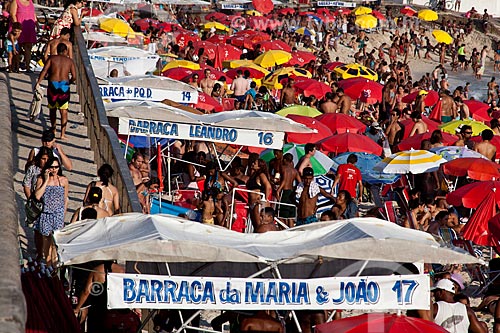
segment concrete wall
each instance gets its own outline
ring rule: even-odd
[[[495,16],[495,17],[500,16],[500,1],[484,0],[461,0],[460,12],[464,13],[468,11],[473,7],[480,13],[482,14],[485,8],[487,9],[489,14]],[[428,0],[401,0],[395,2],[400,3],[409,4],[411,3],[417,5],[424,5],[430,1]]]
[[[20,275],[19,257],[20,259],[18,235],[19,225],[18,208],[16,201],[16,194],[13,187],[14,170],[13,169],[13,161],[19,157],[13,155],[13,149],[12,145],[10,92],[8,80],[4,73],[0,73],[0,110],[3,116],[4,121],[0,122],[0,145],[3,151],[2,157],[0,160],[0,185],[2,192],[0,203],[0,240],[0,266],[1,270],[0,281],[0,333],[20,333],[25,331],[25,325],[27,313],[25,299],[22,291]]]

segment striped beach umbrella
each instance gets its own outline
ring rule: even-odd
[[[374,166],[374,171],[392,174],[406,174],[410,173],[414,174],[418,174],[435,171],[439,168],[440,164],[444,163],[447,161],[440,156],[425,150],[410,150],[406,151],[402,151],[391,155],[385,158]]]

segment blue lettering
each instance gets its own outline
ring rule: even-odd
[[[135,285],[135,281],[132,279],[124,278],[123,281],[123,289],[124,293],[123,298],[124,302],[130,303],[135,301],[136,296]]]
[[[208,301],[210,301],[210,303],[214,303],[216,302],[215,299],[213,282],[209,281],[205,283],[204,294],[203,292],[202,302],[205,303]]]
[[[173,136],[178,136],[178,125],[176,124],[171,124],[170,135]]]
[[[149,133],[152,134],[158,134],[158,129],[159,131],[162,127],[162,123],[161,122],[157,123],[155,122],[151,122],[150,125]],[[158,124],[158,128],[157,126]]]
[[[370,303],[378,303],[380,294],[380,288],[378,284],[378,283],[371,281],[373,282],[369,282],[367,286],[367,297]]]
[[[290,303],[290,285],[287,283],[283,282],[279,282],[279,295],[278,300],[279,304],[283,304],[286,303],[286,304]]]
[[[155,301],[161,302],[162,300],[161,295],[161,291],[163,287],[163,284],[158,280],[151,280],[151,294],[150,301],[153,302],[157,302]]]
[[[309,295],[307,285],[308,284],[304,282],[300,282],[299,285],[299,287],[297,291],[297,295],[296,300],[295,299],[296,304],[310,304]]]
[[[190,298],[193,302],[198,303],[200,302],[202,297],[201,295],[197,293],[197,291],[201,291],[202,286],[201,282],[197,281],[193,281],[191,285],[190,296]]]
[[[150,297],[149,284],[147,280],[145,280],[141,279],[139,282],[138,290],[136,298],[136,302],[138,303],[142,303],[142,298],[144,297],[146,302],[150,302]]]
[[[345,300],[346,300],[348,304],[350,304],[354,303],[356,295],[356,287],[354,283],[352,282],[348,282],[345,287]]]
[[[262,304],[264,297],[264,286],[263,282],[257,282],[255,283],[255,287],[254,289],[254,284],[251,282],[246,282],[245,287],[245,303],[257,303],[261,302]]]
[[[357,291],[356,299],[356,303],[360,304],[363,301],[365,303],[369,302],[368,301],[366,293],[366,284],[365,280],[361,280],[358,286]]]
[[[266,298],[265,303],[270,304],[271,302],[271,300],[276,304],[278,300],[277,299],[276,282],[269,282],[267,295]]]
[[[178,293],[177,298],[175,301],[175,303],[182,303],[183,299],[187,301],[189,301],[189,286],[187,282],[188,281],[182,281],[180,285]]]
[[[147,98],[151,99],[152,97],[152,89],[148,88],[146,88],[146,98]]]
[[[165,280],[164,283],[164,302],[171,303],[169,302],[175,301],[175,290],[177,289],[177,285],[176,282],[169,280]]]

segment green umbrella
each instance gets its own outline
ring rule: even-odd
[[[313,117],[313,118],[317,116],[322,115],[322,113],[316,109],[311,107],[300,105],[294,105],[284,108],[277,112],[275,113],[277,114],[285,117],[290,114],[304,116]]]
[[[316,151],[315,155],[311,158],[311,162],[315,177],[316,176],[325,174],[329,171],[333,164],[333,161],[324,154],[318,151]],[[284,154],[288,153],[292,154],[294,163],[296,166],[299,161],[305,154],[304,147],[306,145],[289,144],[285,144],[283,148],[283,152]],[[263,151],[260,156],[264,161],[268,162],[274,158],[274,149],[268,149]]]

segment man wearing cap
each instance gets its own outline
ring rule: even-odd
[[[61,163],[67,171],[72,171],[72,163],[71,161],[64,152],[61,146],[55,142],[55,135],[52,130],[46,130],[42,133],[42,137],[41,139],[42,143],[42,147],[46,147],[52,149],[52,154],[59,159]],[[40,149],[41,148],[34,148],[30,151],[25,167],[25,171],[32,164],[35,157]]]
[[[487,329],[483,326],[477,318],[473,310],[468,307],[464,304],[459,302],[455,302],[454,298],[455,292],[455,287],[452,281],[448,279],[440,279],[431,290],[433,290],[436,303],[433,304],[433,312],[434,322],[450,332],[457,333],[466,333],[470,332],[477,333],[487,333]]]
[[[315,182],[313,170],[310,166],[303,169],[302,178],[302,182],[297,185],[296,193],[297,205],[297,215],[296,226],[313,223],[318,221],[316,214],[318,194],[321,194],[327,198],[334,199],[332,194],[328,193]]]

